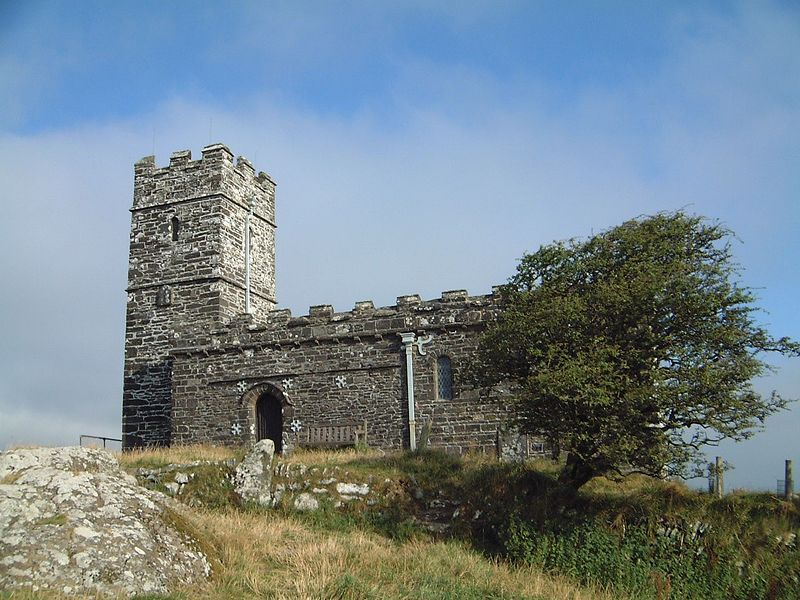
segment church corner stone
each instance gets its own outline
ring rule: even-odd
[[[312,305],[307,315],[294,316],[286,309],[276,309],[275,260],[275,182],[242,157],[237,159],[223,143],[204,147],[201,158],[193,161],[190,151],[173,152],[168,166],[158,168],[153,157],[142,158],[134,167],[134,196],[131,223],[123,403],[123,447],[202,443],[248,446],[269,439],[278,455],[303,445],[334,445],[353,442],[389,449],[407,448],[410,440],[406,361],[400,333],[413,332],[431,342],[413,353],[413,390],[416,430],[425,424],[428,446],[451,452],[481,451],[502,455],[498,433],[506,417],[500,403],[488,401],[464,383],[468,361],[477,348],[478,336],[501,310],[499,293],[471,297],[465,290],[444,291],[439,299],[423,300],[417,293],[398,296],[396,305],[376,308],[371,300],[360,300],[351,311],[337,312],[329,304]]]

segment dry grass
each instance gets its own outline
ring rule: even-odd
[[[169,595],[155,598],[188,599],[199,598],[220,599],[239,598],[312,599],[335,598],[344,600],[378,598],[477,600],[489,599],[620,600],[622,596],[597,589],[581,588],[565,578],[545,574],[532,567],[514,566],[488,558],[459,541],[442,542],[418,537],[401,543],[363,530],[326,531],[273,512],[231,510],[190,512],[193,530],[213,546],[216,560],[214,576],[204,584],[180,589]],[[119,453],[117,457],[124,468],[153,467],[197,461],[221,461],[242,456],[241,450],[210,446],[178,446],[169,448],[144,449]],[[351,448],[334,450],[298,450],[285,461],[318,466],[342,466],[358,468],[358,462],[374,463],[386,458],[383,469],[394,472],[403,462],[426,461],[430,458],[388,454],[380,450]],[[27,600],[33,598],[63,598],[59,593],[0,592],[0,597]],[[463,465],[475,468],[495,460],[482,454],[463,457]]]
[[[301,448],[294,451],[290,456],[281,458],[282,462],[293,463],[291,464],[299,463],[318,466],[340,465],[352,462],[358,460],[366,460],[383,458],[390,454],[380,449],[374,448],[352,448],[351,447],[338,449],[307,449]]]
[[[245,450],[221,446],[201,445],[177,446],[153,448],[140,448],[114,453],[123,467],[154,466],[187,463],[195,461],[222,461],[234,458],[240,458],[245,454]],[[374,448],[308,449],[296,449],[289,457],[281,457],[281,461],[289,463],[300,463],[312,465],[340,465],[359,460],[379,459],[387,456],[387,452]]]
[[[237,451],[229,447],[204,445],[188,445],[157,448],[138,448],[114,454],[123,468],[130,468],[146,466],[151,467],[164,466],[170,464],[179,464],[197,461],[224,461],[237,456]]]
[[[531,568],[518,568],[488,559],[460,543],[431,541],[417,539],[400,544],[375,535],[359,531],[346,533],[319,533],[289,519],[271,514],[205,512],[198,516],[199,527],[217,542],[222,565],[213,579],[203,586],[182,591],[187,597],[237,598],[315,599],[320,598],[450,598],[462,600],[489,598],[541,598],[563,600],[608,600],[621,597],[598,590],[581,589],[564,579],[546,575]]]

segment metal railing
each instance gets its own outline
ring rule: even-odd
[[[105,450],[107,446],[107,441],[115,442],[119,442],[121,445],[122,439],[101,436],[85,435],[80,435],[79,442],[79,446],[84,446],[84,439],[102,440],[103,446],[102,446]]]

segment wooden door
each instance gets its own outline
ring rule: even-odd
[[[274,442],[276,453],[282,453],[282,408],[280,400],[270,393],[264,393],[258,400],[256,409],[257,431],[257,440],[270,439]]]

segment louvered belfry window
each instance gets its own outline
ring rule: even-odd
[[[440,356],[437,360],[437,397],[440,399],[449,400],[453,398],[453,384],[452,367],[450,358],[446,356]]]

